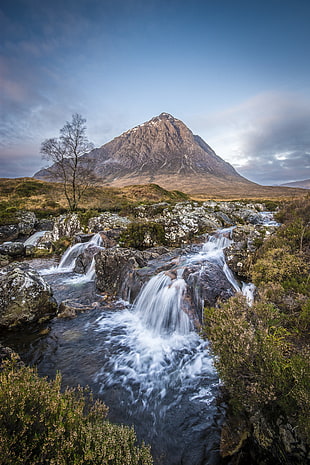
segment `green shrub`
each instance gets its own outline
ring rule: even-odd
[[[97,210],[90,209],[85,211],[80,211],[79,210],[78,215],[80,222],[80,223],[84,230],[85,229],[88,227],[88,223],[90,218],[99,216],[100,214],[101,213]]]
[[[301,352],[292,346],[290,333],[283,327],[281,313],[272,303],[263,300],[254,304],[250,309],[243,296],[238,295],[216,309],[212,308],[206,309],[205,314],[204,332],[211,342],[212,350],[216,356],[215,363],[220,375],[230,395],[230,402],[235,411],[246,411],[251,415],[262,410],[266,412],[280,409],[288,417],[295,417],[300,427],[300,432],[307,437],[310,433],[310,397],[309,393],[310,373],[309,353]]]
[[[80,388],[74,390],[70,389],[61,392],[61,378],[58,374],[54,380],[49,382],[45,379],[38,376],[35,369],[23,366],[19,367],[14,361],[4,361],[0,376],[0,463],[7,465],[136,465],[148,465],[152,464],[149,448],[144,445],[137,446],[135,434],[132,428],[114,425],[106,420],[107,410],[105,405],[99,401],[93,402],[91,394]]]
[[[300,284],[308,277],[308,266],[301,256],[291,253],[285,248],[273,248],[266,251],[263,257],[257,260],[253,266],[251,271],[253,282],[257,285],[270,282],[276,282],[286,286],[287,288],[291,284],[292,288],[296,287],[296,284]]]
[[[128,226],[122,233],[120,237],[120,242],[122,246],[131,248],[132,247],[141,250],[157,245],[166,245],[165,233],[165,229],[163,224],[152,222],[140,223],[136,222],[128,225]]]

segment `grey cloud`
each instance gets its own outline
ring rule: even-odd
[[[235,107],[218,114],[209,116],[197,122],[202,126],[204,121],[206,129],[210,131],[209,143],[214,143],[214,147],[220,156],[234,165],[239,172],[246,177],[256,182],[264,184],[278,184],[289,181],[310,178],[309,154],[310,150],[310,99],[303,99],[300,95],[273,93],[272,92],[259,95]]]
[[[288,182],[310,178],[310,153],[306,153],[290,152],[287,159],[283,160],[278,160],[274,157],[270,157],[267,159],[262,159],[262,157],[258,157],[248,160],[245,165],[237,168],[240,174],[252,180],[261,184],[268,185],[280,184]]]

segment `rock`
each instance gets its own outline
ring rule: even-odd
[[[120,296],[124,298],[124,291],[128,288],[127,284],[131,274],[137,269],[146,266],[147,260],[143,254],[143,252],[133,249],[127,249],[114,248],[110,249],[102,250],[95,256],[96,278],[96,285],[99,290],[111,294]],[[131,292],[135,292],[134,288]]]
[[[75,264],[73,271],[76,273],[80,273],[85,274],[89,268],[93,259],[93,258],[102,248],[95,245],[91,245],[85,249],[76,259]]]
[[[28,256],[32,256],[34,254],[36,247],[33,245],[26,245],[25,248],[25,255]]]
[[[53,229],[54,224],[54,220],[50,218],[42,218],[44,219],[37,220],[35,227],[36,231],[52,231]]]
[[[59,216],[54,222],[53,229],[51,232],[47,232],[43,237],[40,243],[45,243],[58,241],[61,237],[72,237],[77,234],[82,232],[82,228],[77,214],[67,214]]]
[[[8,328],[27,323],[38,321],[52,317],[57,312],[57,305],[52,296],[51,288],[37,272],[31,269],[26,265],[11,265],[1,269],[0,280],[0,325]]]
[[[134,209],[134,215],[141,221],[136,223],[137,227],[141,224],[142,226],[151,223],[160,224],[163,231],[162,242],[169,246],[178,246],[189,243],[193,240],[194,237],[221,227],[224,222],[220,219],[207,208],[191,202],[181,202],[171,207],[165,203],[139,206]],[[145,226],[146,233],[144,241],[140,241],[146,247],[154,245],[158,242],[158,231],[154,228],[154,234],[152,237],[152,227],[149,232]],[[227,217],[227,221],[231,222]]]
[[[198,264],[186,267],[183,273],[183,277],[188,286],[188,292],[194,305],[198,311],[206,306],[214,307],[220,301],[228,300],[235,292],[233,287],[226,277],[221,266],[217,263],[208,262],[200,265]],[[201,322],[202,320],[202,313],[198,315]]]
[[[10,257],[7,255],[0,254],[0,268],[6,266],[10,263]]]
[[[0,242],[9,241],[10,241],[14,240],[18,238],[19,232],[18,225],[16,224],[10,224],[8,225],[4,225],[0,226]]]
[[[36,216],[34,212],[28,211],[22,211],[17,213],[18,222],[19,220],[18,225],[19,235],[26,236],[30,236],[34,231],[37,220]]]
[[[8,255],[10,257],[21,257],[25,255],[25,247],[23,243],[21,242],[6,242],[0,245],[0,254],[4,255]]]
[[[163,224],[165,228],[165,237],[168,245],[174,246],[188,243],[192,240],[194,236],[202,234],[221,227],[222,225],[218,218],[214,215],[207,212],[205,208],[189,202],[177,203],[172,209],[168,208],[163,211],[160,217],[157,221]]]
[[[78,315],[77,314],[94,308],[94,306],[87,306],[83,305],[78,302],[69,299],[60,303],[58,312],[57,317],[60,318],[74,318]]]
[[[96,233],[101,231],[105,231],[111,229],[117,229],[121,228],[122,229],[126,227],[131,221],[126,217],[122,217],[116,214],[108,212],[104,212],[97,217],[90,218],[88,224],[88,228],[90,232]]]

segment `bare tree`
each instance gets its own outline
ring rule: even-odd
[[[60,137],[48,139],[43,142],[41,146],[41,153],[44,159],[53,162],[53,165],[47,169],[48,174],[53,180],[62,182],[64,187],[64,192],[70,211],[76,211],[81,197],[88,187],[95,182],[95,176],[90,165],[92,161],[88,158],[82,156],[93,148],[86,135],[86,120],[79,114],[73,114],[71,122],[67,122],[60,131]]]

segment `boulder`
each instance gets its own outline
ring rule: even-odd
[[[28,211],[19,211],[17,215],[18,221],[18,225],[19,235],[22,236],[30,236],[35,230],[35,226],[37,222],[37,220],[36,216],[34,212]]]
[[[75,318],[78,314],[88,310],[91,310],[95,308],[97,303],[93,305],[84,305],[74,300],[68,299],[66,300],[61,302],[59,306],[59,312],[58,310],[57,318],[66,318],[70,319]]]
[[[173,208],[168,208],[164,209],[160,217],[156,220],[164,225],[166,243],[170,246],[177,246],[188,243],[193,239],[193,237],[221,227],[222,223],[213,213],[209,213],[203,206],[189,202],[177,203]]]
[[[13,264],[1,269],[0,280],[0,326],[7,327],[14,327],[26,323],[38,321],[42,321],[55,315],[57,308],[56,302],[52,296],[52,292],[50,287],[38,273],[27,265],[23,264]]]
[[[0,242],[9,241],[11,241],[17,239],[19,235],[19,231],[18,226],[17,224],[10,224],[8,225],[4,225],[0,226]]]
[[[113,229],[125,228],[131,221],[126,217],[122,217],[114,213],[105,212],[96,217],[90,218],[88,224],[88,228],[90,232],[95,232],[95,233],[108,230]]]
[[[57,241],[63,237],[72,237],[77,234],[82,232],[82,228],[77,214],[65,214],[55,219],[53,226],[53,230],[45,234],[40,242],[43,243],[47,243]]]
[[[6,242],[0,245],[0,254],[2,255],[6,255],[10,257],[16,258],[17,257],[23,257],[25,254],[25,247],[23,243],[21,242]]]
[[[202,322],[202,314],[204,306],[209,306],[213,307],[221,301],[228,300],[235,292],[234,288],[225,275],[222,267],[217,263],[209,262],[200,265],[198,264],[187,266],[183,273],[183,277],[188,286],[188,293],[193,304],[197,308],[198,312],[201,310],[201,314],[197,315]]]
[[[110,248],[112,249],[101,250],[95,257],[96,279],[96,286],[101,291],[107,292],[108,294],[117,295],[124,298],[129,297],[125,294],[128,287],[128,280],[135,271],[135,270],[147,266],[147,260],[143,252],[133,249]],[[135,288],[131,291],[135,293]]]
[[[76,273],[80,273],[85,274],[89,268],[93,259],[93,258],[102,248],[95,245],[91,245],[85,249],[84,250],[76,259],[75,264],[73,271]]]

